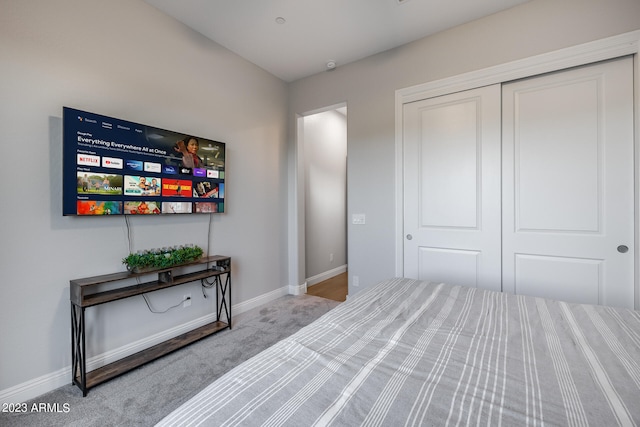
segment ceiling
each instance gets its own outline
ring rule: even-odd
[[[337,67],[479,18],[524,3],[529,0],[144,0],[148,3],[221,45],[283,80],[289,82],[327,70],[327,63],[333,61]]]

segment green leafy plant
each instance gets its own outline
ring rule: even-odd
[[[148,268],[155,269],[159,269],[166,268],[181,264],[187,263],[199,259],[203,254],[203,250],[199,247],[195,245],[186,245],[182,246],[175,246],[148,250],[144,250],[132,253],[122,260],[123,264],[126,264],[128,270],[133,271],[137,271]]]

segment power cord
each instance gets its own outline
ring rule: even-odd
[[[211,212],[209,215],[208,229],[207,238],[207,246],[206,253],[207,259],[210,255],[210,244],[212,235],[213,225],[213,215]],[[211,268],[210,267],[208,262],[207,265],[207,269]]]
[[[210,289],[214,287],[216,283],[215,279],[211,282],[208,281],[207,278],[202,278],[201,281],[201,287],[203,295],[203,296],[206,300],[207,296],[207,293],[206,295],[205,289]]]
[[[172,309],[176,308],[183,304],[185,302],[191,300],[191,297],[184,298],[181,302],[176,305],[168,307],[166,310],[162,311],[155,311],[151,306],[147,298],[146,294],[142,294],[143,297],[150,312],[156,314],[163,314],[167,312]]]
[[[145,294],[142,295],[150,312],[156,314],[163,314],[174,308],[178,307],[190,299],[190,297],[184,299],[176,305],[170,307],[163,311],[157,311],[153,310]],[[129,215],[124,215],[125,223],[126,224],[129,253],[133,253],[132,242],[132,228],[130,222]],[[208,235],[206,250],[206,256],[209,257],[209,250],[212,232],[213,228],[212,224],[213,220],[213,214],[209,214],[208,230],[207,237]],[[210,283],[205,279],[201,279],[203,296],[206,300],[207,296],[204,288],[210,289],[215,285],[215,281]],[[140,278],[136,276],[136,282],[140,285]],[[211,268],[208,264],[206,268]]]
[[[209,215],[208,230],[207,237],[208,235],[207,244],[207,255],[210,255],[209,250],[210,243],[211,239],[211,236],[213,228],[212,224],[213,220],[213,214],[210,213]]]
[[[132,245],[132,237],[131,239],[132,232],[132,228],[131,228],[129,219],[129,215],[124,215],[125,219],[126,226],[127,230],[127,235],[128,241],[129,253],[131,253],[133,252]]]

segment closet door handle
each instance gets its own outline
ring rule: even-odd
[[[617,247],[617,251],[620,253],[627,253],[629,249],[626,245],[620,245]]]
[[[406,236],[407,240],[412,240],[413,236],[411,234],[407,234]]]

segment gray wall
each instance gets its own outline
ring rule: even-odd
[[[305,196],[305,231],[306,277],[308,284],[314,284],[332,276],[331,271],[346,265],[347,261],[346,254],[347,247],[346,236],[346,184],[347,124],[346,115],[333,110],[304,117]],[[317,280],[308,280],[320,276]],[[330,261],[330,253],[334,258]]]
[[[63,105],[228,142],[228,213],[214,217],[212,238],[207,237],[208,217],[132,218],[134,249],[141,249],[190,241],[234,258],[234,305],[305,281],[299,258],[291,251],[302,238],[294,215],[299,209],[286,202],[296,200],[295,150],[296,115],[344,102],[349,106],[348,213],[367,213],[366,226],[348,226],[350,276],[359,275],[362,288],[394,275],[395,242],[394,93],[398,89],[539,54],[640,28],[640,2],[636,0],[534,0],[517,7],[410,44],[288,85],[181,25],[140,0],[4,0],[0,7],[0,134],[6,148],[0,172],[3,198],[0,208],[0,302],[0,393],[30,381],[60,375],[61,384],[67,384],[70,359],[68,280],[121,270],[128,247],[124,218],[67,218],[61,216],[61,114]],[[100,354],[202,316],[209,309],[195,284],[150,297],[159,308],[176,303],[188,288],[194,297],[192,307],[158,315],[149,314],[140,297],[94,309],[90,353]],[[290,222],[297,235],[286,235]]]
[[[348,146],[348,219],[355,213],[366,213],[366,225],[348,225],[349,294],[395,275],[395,90],[492,66],[639,29],[640,25],[640,2],[636,0],[534,0],[519,6],[377,55],[290,84],[290,116],[346,101],[349,109]],[[360,288],[353,287],[353,276],[359,276]],[[297,277],[301,284],[305,278]]]
[[[131,217],[134,250],[194,242],[213,253],[233,256],[233,305],[276,291],[288,292],[286,259],[287,189],[286,152],[287,84],[189,29],[142,1],[120,0],[5,0],[0,5],[0,137],[5,147],[0,173],[3,191],[0,206],[0,302],[0,392],[43,376],[48,385],[60,379],[64,385],[70,382],[70,339],[69,280],[124,270],[121,260],[129,253],[125,217],[93,218],[63,217],[61,200],[62,106],[67,106],[227,142],[227,213],[213,216],[211,240],[208,236],[209,216]],[[206,315],[212,309],[196,283],[148,295],[157,311],[178,303],[186,292],[191,292],[193,305],[160,315],[150,314],[141,296],[88,309],[88,356],[99,355]]]

